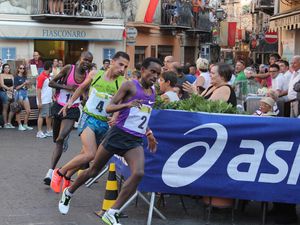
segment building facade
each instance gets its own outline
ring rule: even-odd
[[[110,58],[117,50],[124,50],[123,38],[124,24],[124,20],[120,17],[118,18],[114,17],[118,9],[120,16],[121,9],[117,7],[119,1],[83,1],[85,4],[76,8],[71,1],[64,1],[63,10],[50,14],[48,5],[39,0],[17,0],[11,1],[1,1],[0,6],[0,57],[4,62],[14,60],[26,61],[31,59],[34,51],[39,51],[43,60],[51,60],[55,58],[63,59],[66,64],[71,63],[75,63],[82,51],[87,50],[91,51],[94,56],[94,62],[100,67],[104,58]]]
[[[275,12],[274,16],[270,20],[270,29],[278,32],[278,42],[279,40],[278,53],[284,58],[289,60],[295,55],[300,55],[300,0],[275,0]]]
[[[210,49],[207,50],[206,45],[211,45],[211,23],[209,19],[210,10],[208,5],[203,0],[199,7],[193,8],[192,1],[146,0],[142,1],[130,0],[127,3],[127,14],[131,16],[126,18],[126,25],[128,34],[127,36],[126,49],[132,59],[130,63],[130,69],[141,63],[143,59],[150,56],[157,57],[163,61],[164,57],[168,55],[173,55],[175,59],[183,64],[188,63],[194,63],[201,53],[203,57],[209,57]]]

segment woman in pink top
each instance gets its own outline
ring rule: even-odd
[[[51,166],[46,175],[43,182],[47,185],[50,185],[53,170],[56,166],[62,154],[63,150],[64,141],[71,131],[75,122],[79,119],[80,115],[80,111],[78,107],[80,103],[80,99],[77,99],[73,104],[71,109],[67,111],[67,115],[63,116],[60,112],[64,105],[66,105],[68,101],[74,92],[84,81],[92,67],[93,55],[89,52],[82,52],[80,59],[75,65],[67,65],[63,67],[59,74],[50,81],[49,86],[57,90],[56,95],[56,102],[52,105],[51,111],[53,118],[53,140],[56,145],[52,155]]]

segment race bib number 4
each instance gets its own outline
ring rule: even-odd
[[[89,112],[95,115],[104,116],[102,117],[107,117],[108,115],[105,110],[108,105],[110,101],[112,96],[106,93],[98,92],[93,88],[91,92],[90,93],[89,98],[85,105],[88,111]]]
[[[144,134],[146,133],[146,129],[148,125],[149,120],[152,109],[150,106],[146,105],[142,105],[142,107],[140,108],[136,107],[132,107],[130,110],[129,115],[126,120],[124,124],[124,128],[135,132],[140,134]]]

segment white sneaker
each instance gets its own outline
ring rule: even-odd
[[[45,135],[47,136],[45,137],[53,137],[53,131],[46,131]]]
[[[13,124],[8,123],[4,125],[4,128],[9,129],[15,128],[15,126],[11,125]]]
[[[27,130],[33,130],[33,128],[28,126],[29,125],[25,124],[22,126]]]
[[[49,169],[44,179],[45,180],[43,180],[45,185],[50,185],[52,177],[53,171],[53,169]]]
[[[46,136],[42,131],[38,131],[36,137],[39,138],[46,138]]]
[[[18,130],[21,131],[25,131],[27,129],[23,126],[22,125],[21,123],[18,127]]]
[[[110,212],[113,210],[110,209],[106,211],[102,217],[102,219],[106,224],[111,225],[121,225],[121,223],[119,223],[119,214],[116,212],[112,212],[114,213]]]
[[[63,191],[58,207],[61,214],[66,215],[68,213],[70,205],[71,197],[71,196],[66,194],[66,192],[68,188],[65,188]]]

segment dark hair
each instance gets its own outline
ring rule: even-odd
[[[272,55],[271,53],[269,58],[274,57],[276,61],[281,59],[281,56],[277,53],[273,53]]]
[[[271,64],[269,68],[276,68],[279,72],[280,68],[277,64],[272,64],[272,66]]]
[[[11,66],[7,63],[6,63],[2,65],[2,74],[4,70],[5,65],[6,66],[10,66],[9,67]]]
[[[285,64],[286,67],[289,67],[289,62],[285,60],[280,60],[280,64],[281,63]]]
[[[104,59],[103,62],[103,64],[108,63],[110,63],[110,60],[108,59]]]
[[[44,70],[49,70],[52,66],[52,61],[46,61],[44,64]]]
[[[240,62],[242,64],[245,66],[246,66],[246,64],[244,60],[239,59],[239,60],[236,61],[236,63]]]
[[[17,69],[21,68],[19,67],[21,66],[25,67],[24,68],[23,72],[24,71],[23,73],[23,77],[27,78],[27,73],[26,66],[23,64],[19,65]],[[18,71],[17,70],[16,75],[18,75]]]
[[[139,63],[135,65],[135,69],[139,71],[141,70],[141,64]]]
[[[231,65],[224,63],[219,63],[215,65],[218,67],[218,74],[222,77],[223,77],[225,81],[230,81],[231,78],[234,70],[233,69]]]
[[[81,58],[85,57],[89,57],[93,58],[93,54],[89,51],[83,51],[80,56]]]
[[[166,82],[169,81],[170,81],[170,85],[171,87],[175,87],[175,86],[177,82],[177,77],[176,73],[175,73],[172,71],[166,71],[168,72],[163,72],[161,75],[161,76]]]
[[[121,57],[127,59],[129,61],[130,61],[130,57],[129,56],[126,52],[120,51],[119,51],[116,53],[115,54],[112,59],[116,60],[117,59]]]
[[[189,74],[189,66],[183,66],[182,68],[182,72],[185,74]]]
[[[160,65],[161,66],[163,66],[162,62],[158,59],[153,57],[149,57],[145,59],[142,63],[142,67],[146,69],[150,66],[151,63],[156,63]]]

